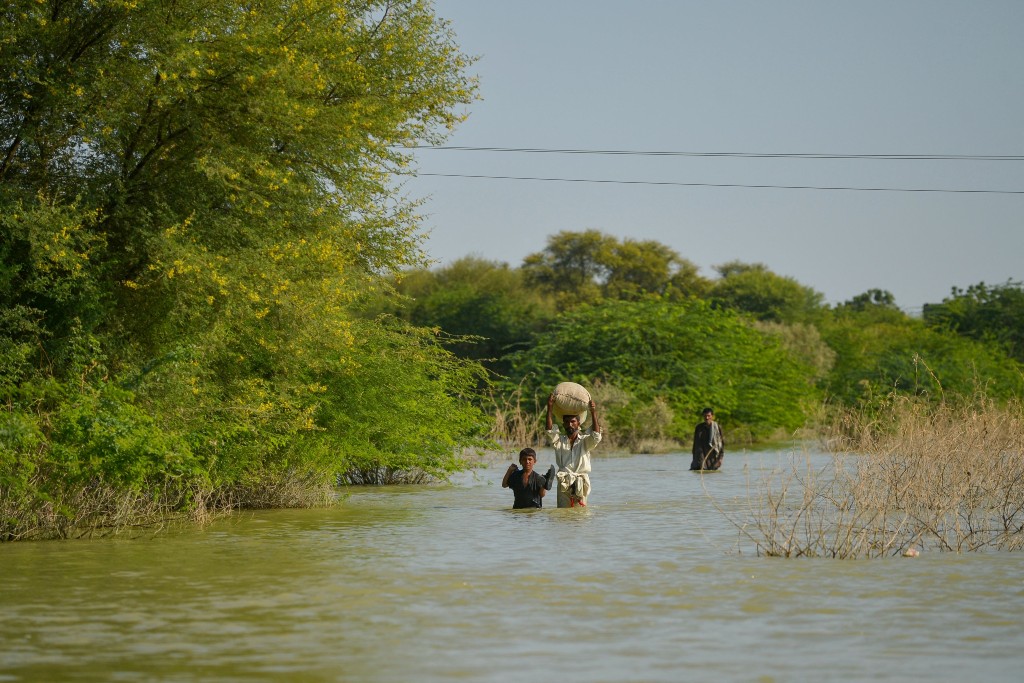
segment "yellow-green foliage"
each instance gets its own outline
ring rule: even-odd
[[[322,483],[374,458],[441,474],[452,469],[452,454],[475,441],[480,412],[453,397],[478,384],[475,365],[455,362],[429,334],[404,326],[358,319],[352,309],[367,292],[387,285],[383,276],[423,262],[415,205],[401,199],[390,180],[410,162],[405,146],[441,140],[460,119],[476,88],[450,32],[425,1],[305,0],[245,3],[228,0],[156,0],[84,2],[13,0],[0,17],[0,311],[0,386],[5,413],[0,497],[5,533],[62,488],[63,501],[82,500],[70,488],[134,487],[182,504],[268,500],[241,489],[270,485],[275,476]],[[377,429],[403,430],[395,410],[432,424],[401,437],[371,436]],[[410,454],[411,440],[431,443],[420,462]],[[81,501],[54,514],[80,522]]]

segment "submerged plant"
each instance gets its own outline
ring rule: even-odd
[[[930,551],[1020,550],[1024,545],[1024,409],[1019,402],[1001,406],[982,400],[960,405],[944,403],[936,407],[900,397],[889,404],[887,414],[866,420],[863,414],[846,413],[838,423],[844,436],[829,440],[834,456],[825,467],[813,467],[809,459],[792,458],[789,470],[773,470],[751,485],[748,518],[735,522],[760,553],[769,556],[855,558],[907,555]]]

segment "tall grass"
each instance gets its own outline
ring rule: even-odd
[[[546,415],[546,403],[542,405],[537,398],[530,399],[529,404],[524,406],[523,388],[520,384],[515,391],[508,395],[496,397],[492,394],[491,398],[494,417],[488,437],[494,442],[516,452],[523,447],[538,445],[545,442],[544,424],[539,416]]]
[[[142,532],[151,533],[178,522],[203,523],[220,513],[210,505],[211,492],[204,489],[167,484],[159,491],[128,490],[94,482],[90,486],[64,487],[52,492],[44,501],[11,494],[0,487],[0,541],[83,538],[112,535],[130,535]]]
[[[871,411],[844,410],[836,414],[824,437],[833,459],[825,468],[812,467],[809,460],[794,459],[788,471],[774,471],[751,485],[749,516],[737,525],[756,546],[759,554],[787,557],[865,558],[936,551],[1020,550],[1024,545],[1024,408],[1020,402],[998,405],[981,397],[969,402],[929,404],[909,398],[893,398],[881,408]]]
[[[119,535],[152,534],[170,525],[183,524],[204,524],[238,509],[305,508],[327,506],[337,499],[336,492],[327,479],[317,473],[291,470],[253,477],[247,482],[216,488],[195,483],[165,482],[162,486],[144,489],[129,489],[111,486],[97,480],[86,485],[51,488],[45,500],[13,495],[4,487],[0,487],[0,541],[86,538]]]

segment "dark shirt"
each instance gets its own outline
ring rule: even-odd
[[[514,495],[513,509],[534,508],[542,508],[542,500],[541,493],[545,485],[545,478],[535,471],[531,472],[528,482],[524,486],[523,479],[523,469],[518,469],[509,478],[508,484]]]
[[[721,467],[724,457],[724,444],[720,428],[716,423],[708,424],[702,421],[696,425],[692,453],[693,457],[690,468],[692,470],[716,470]]]

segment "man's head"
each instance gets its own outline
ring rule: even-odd
[[[568,435],[573,435],[579,431],[580,427],[580,415],[564,415],[562,419],[563,421],[563,425]]]
[[[703,410],[702,415],[705,423],[709,423],[714,421],[714,411],[709,407]]]
[[[524,470],[528,472],[532,471],[536,461],[536,454],[533,448],[525,448],[520,451],[519,457],[519,461]]]

